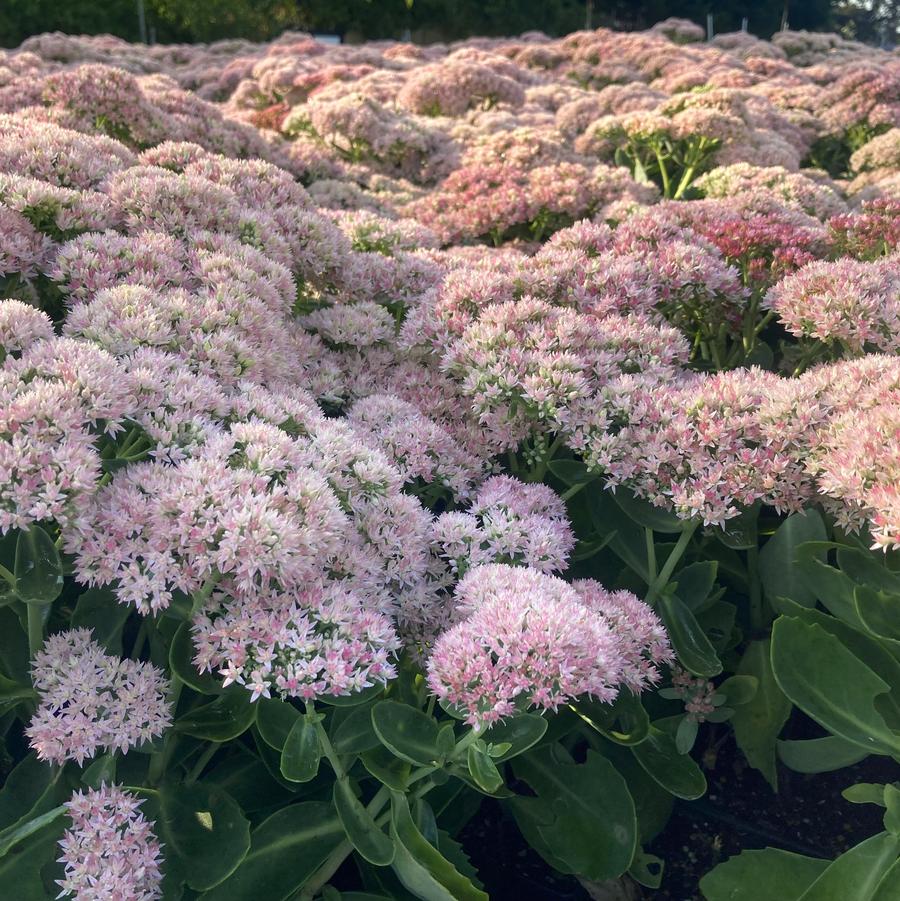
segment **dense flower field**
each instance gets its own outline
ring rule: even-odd
[[[5,739],[0,807],[0,893],[24,901],[65,896],[79,901],[488,898],[457,837],[484,795],[495,798],[550,868],[594,882],[627,878],[655,893],[666,863],[646,851],[677,800],[703,796],[705,750],[731,740],[777,791],[780,771],[831,772],[874,756],[900,756],[900,56],[822,34],[722,35],[705,44],[698,26],[672,19],[644,33],[587,32],[425,47],[394,43],[331,47],[292,33],[268,45],[138,46],[112,39],[41,35],[0,56],[0,501],[0,733]],[[900,897],[900,789],[847,778],[847,799],[884,807],[884,829],[832,862],[775,848],[743,851],[701,880],[706,901],[889,901]]]

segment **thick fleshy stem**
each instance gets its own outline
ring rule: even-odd
[[[26,605],[27,607],[27,617],[29,652],[32,659],[44,644],[44,626],[50,605],[30,603]]]
[[[9,585],[11,590],[15,591],[16,580],[14,574],[8,569],[0,564],[0,578],[4,579]]]
[[[221,743],[213,740],[198,758],[194,766],[188,775],[185,780],[185,785],[190,785],[197,781],[206,766],[214,755],[219,750]]]
[[[677,565],[687,548],[694,533],[701,522],[696,518],[687,522],[683,528],[676,544],[656,578],[652,582],[645,597],[645,603],[652,606],[658,596],[668,583]]]
[[[171,756],[177,737],[174,731],[170,727],[165,736],[162,749],[152,754],[148,771],[148,782],[153,786],[158,785],[165,773],[166,767]],[[183,686],[182,681],[172,673],[171,678],[171,691],[170,696],[173,715],[177,708]]]
[[[747,556],[750,597],[750,616],[751,628],[754,634],[760,633],[763,627],[764,612],[758,561],[759,557],[759,551],[757,545],[747,549]]]
[[[649,580],[651,585],[656,579],[658,574],[657,569],[657,564],[655,548],[655,538],[653,529],[649,527],[645,527],[645,536],[648,566]]]

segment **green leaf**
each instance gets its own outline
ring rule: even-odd
[[[482,734],[482,739],[489,745],[499,745],[508,743],[511,747],[494,760],[498,762],[509,760],[526,751],[538,742],[546,733],[548,726],[547,719],[537,714],[529,713],[524,713],[501,721],[493,725]]]
[[[321,756],[321,749],[316,724],[304,715],[295,720],[285,740],[281,756],[280,767],[282,775],[290,781],[303,783],[311,781],[318,773]]]
[[[752,641],[747,647],[736,670],[739,675],[755,678],[757,682],[757,690],[751,700],[737,707],[731,721],[736,741],[750,765],[762,773],[773,789],[777,791],[776,741],[790,714],[792,705],[775,680],[770,657],[770,640]]]
[[[83,771],[81,781],[84,786],[94,789],[98,789],[104,784],[109,785],[114,784],[116,779],[116,769],[117,759],[115,753],[110,753],[101,756]]]
[[[637,844],[637,825],[634,805],[625,781],[609,760],[592,750],[588,751],[585,764],[576,764],[560,744],[534,748],[512,763],[516,775],[534,790],[536,797],[515,797],[509,804],[524,835],[551,865],[566,872],[597,880],[616,878],[625,872],[631,864]]]
[[[156,820],[155,829],[165,848],[167,882],[184,882],[197,891],[209,890],[229,877],[242,862],[250,846],[249,823],[237,803],[219,787],[196,782],[190,786],[182,784],[165,784],[157,791],[142,788],[141,793],[148,798],[142,809],[148,818]]]
[[[92,631],[94,639],[107,649],[109,653],[118,656],[122,655],[122,629],[133,609],[130,605],[121,604],[111,590],[95,588],[83,592],[78,599],[70,621],[71,628],[87,628]]]
[[[612,493],[613,498],[618,506],[631,520],[642,528],[648,528],[662,533],[675,534],[680,533],[684,527],[684,521],[674,514],[663,508],[655,506],[648,501],[637,497],[627,490],[623,489]]]
[[[900,841],[896,836],[886,833],[881,833],[862,842],[839,857],[799,896],[798,901],[870,901],[882,878],[895,863],[900,852]]]
[[[494,793],[504,785],[503,779],[494,762],[488,754],[482,742],[478,741],[469,746],[467,753],[467,762],[470,774],[474,782],[487,793]]]
[[[827,633],[837,639],[853,656],[865,662],[866,666],[890,686],[896,687],[900,686],[900,661],[886,646],[885,642],[870,635],[862,624],[855,628],[844,621],[819,610],[807,610],[792,603],[792,608],[787,615],[794,617],[809,625],[818,625]],[[876,706],[892,730],[900,730],[900,692],[891,691],[878,701]]]
[[[468,857],[462,845],[457,842],[447,831],[438,828],[437,835],[437,847],[440,852],[460,873],[466,877],[479,889],[483,888],[483,884],[479,881],[477,872]]]
[[[686,716],[681,719],[675,734],[675,740],[676,748],[679,754],[684,755],[688,754],[693,747],[698,733],[699,727],[697,722]]]
[[[5,705],[9,702],[17,702],[20,700],[37,697],[31,685],[20,684],[0,674],[0,705]]]
[[[19,531],[16,547],[14,568],[15,584],[15,593],[23,602],[43,605],[52,603],[61,593],[64,582],[62,561],[53,540],[45,530],[33,523],[28,530]]]
[[[900,836],[900,791],[894,784],[888,784],[883,787],[883,803],[886,809],[884,817],[884,823],[885,829],[895,837]]]
[[[568,486],[572,486],[586,484],[599,478],[599,473],[589,471],[586,465],[579,460],[556,459],[550,461],[548,465],[550,472]]]
[[[377,683],[360,691],[345,695],[320,695],[315,699],[327,705],[335,707],[353,707],[370,701],[381,695],[385,688],[383,684]]]
[[[569,706],[589,726],[615,743],[628,746],[638,744],[646,739],[650,726],[649,717],[638,696],[627,690],[622,690],[613,704],[607,704],[585,697],[573,701]]]
[[[605,535],[614,532],[614,536],[609,543],[609,548],[636,574],[649,585],[649,574],[644,530],[633,522],[620,508],[608,491],[594,490],[584,492],[592,521],[600,534]]]
[[[43,826],[40,830],[24,839],[0,860],[0,885],[7,891],[14,889],[14,901],[44,901],[57,896],[59,886],[51,884],[45,884],[41,870],[55,862],[59,854],[58,842],[62,837],[65,825],[64,819],[55,819]]]
[[[644,886],[653,889],[660,889],[664,868],[664,861],[655,855],[649,854],[638,848],[628,872],[635,881]]]
[[[689,610],[696,612],[701,609],[712,591],[718,572],[718,561],[708,560],[691,564],[678,571],[673,578],[677,583],[677,593]]]
[[[23,823],[18,823],[0,833],[0,858],[4,857],[13,847],[50,824],[63,817],[66,812],[66,806],[60,805]]]
[[[796,548],[796,557],[806,585],[832,614],[855,628],[863,628],[854,605],[854,593],[856,585],[845,573],[825,563],[821,559],[834,545],[829,542],[806,542]]]
[[[305,802],[284,807],[262,822],[251,834],[250,848],[240,866],[223,882],[200,897],[201,901],[285,901],[296,893],[344,839],[344,830],[333,806],[330,802]]]
[[[241,686],[235,686],[215,700],[203,706],[187,712],[177,719],[173,728],[178,732],[209,741],[226,742],[238,737],[253,724],[257,713],[257,706],[250,701],[250,693]]]
[[[757,527],[760,505],[757,503],[743,512],[738,516],[728,520],[722,528],[716,531],[716,537],[727,547],[737,550],[744,550],[758,546],[758,531]]]
[[[375,823],[372,817],[354,794],[347,779],[336,779],[333,789],[333,803],[348,838],[358,853],[367,861],[377,866],[388,866],[394,858],[394,841],[385,834]]]
[[[874,892],[871,897],[870,901],[896,901],[900,896],[900,861],[897,861],[890,867],[879,882]]]
[[[395,855],[392,866],[402,884],[411,892],[424,901],[488,901],[488,896],[462,874],[433,846],[423,837],[415,825],[405,795],[392,791],[391,836],[395,845]]]
[[[203,775],[203,784],[217,786],[230,795],[241,807],[247,813],[273,809],[284,804],[288,798],[282,785],[272,777],[264,763],[254,754],[237,748],[232,753]]]
[[[170,645],[169,656],[169,663],[172,673],[190,688],[202,694],[211,695],[220,695],[225,691],[221,679],[209,672],[201,674],[193,664],[194,647],[191,635],[190,624],[186,622],[180,625],[176,631]]]
[[[774,848],[745,851],[719,865],[700,880],[700,888],[706,901],[796,901],[829,865],[829,861],[812,858]]]
[[[658,608],[671,640],[679,662],[686,669],[697,676],[712,677],[722,672],[722,665],[712,645],[692,613],[679,598],[671,594],[665,594],[660,597]]]
[[[774,675],[781,689],[790,700],[827,730],[872,751],[895,755],[900,753],[900,736],[890,730],[875,706],[876,698],[890,690],[890,686],[847,649],[845,645],[819,625],[806,623],[796,618],[781,616],[774,625],[771,652]]]
[[[49,765],[38,760],[34,753],[30,753],[19,762],[7,777],[0,793],[0,827],[5,833],[13,830],[62,803],[68,795],[63,778],[63,768]]]
[[[440,759],[440,754],[437,747],[438,726],[435,720],[413,707],[393,701],[381,701],[372,708],[372,721],[374,729],[380,740],[395,756],[420,766],[429,765]]]
[[[405,791],[411,770],[410,764],[406,761],[397,757],[383,745],[360,755],[360,759],[367,771],[384,784],[390,788],[399,791]]]
[[[651,725],[647,739],[631,749],[639,764],[658,784],[677,797],[687,800],[695,800],[704,794],[707,786],[705,777],[699,767],[690,756],[679,753],[674,737]]]
[[[274,698],[261,698],[256,702],[257,708],[256,725],[260,735],[267,745],[278,751],[283,749],[289,734],[296,723],[303,714],[289,702]]]
[[[875,635],[886,640],[900,642],[900,595],[893,595],[862,586],[858,586],[854,593],[854,604],[858,615],[865,628]]]
[[[750,703],[756,695],[759,688],[759,680],[757,676],[750,674],[736,674],[723,681],[716,689],[717,693],[725,695],[728,705],[735,707]]]
[[[818,739],[777,742],[777,755],[789,769],[799,773],[814,774],[834,771],[857,763],[869,756],[869,751],[838,736],[828,736]]]
[[[849,787],[841,792],[842,797],[849,802],[855,804],[874,804],[883,807],[885,806],[884,798],[885,790],[885,784],[863,783],[858,783]]]
[[[359,754],[371,750],[380,746],[380,742],[372,723],[371,709],[367,707],[358,707],[350,710],[348,714],[336,727],[330,737],[335,750],[341,754]]]
[[[837,561],[839,568],[857,584],[872,588],[889,594],[900,595],[900,576],[886,568],[883,555],[877,555],[868,550],[839,545],[837,552]]]
[[[778,528],[759,553],[759,574],[766,596],[771,602],[780,597],[787,597],[807,608],[815,606],[817,598],[815,593],[808,585],[802,568],[797,565],[797,549],[800,544],[813,541],[824,541],[827,537],[825,526],[819,513],[813,509],[791,514]],[[823,552],[818,559],[826,560]]]

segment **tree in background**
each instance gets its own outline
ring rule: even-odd
[[[839,2],[833,12],[834,21],[844,36],[869,43],[895,47],[900,41],[900,0],[844,0]]]
[[[234,36],[257,41],[268,40],[289,28],[339,34],[351,40],[398,38],[408,34],[418,41],[456,40],[475,35],[499,36],[538,30],[555,37],[584,27],[589,7],[593,27],[643,28],[670,16],[686,17],[705,25],[707,13],[713,13],[716,33],[740,29],[743,17],[749,18],[749,31],[767,38],[781,27],[785,14],[792,29],[827,30],[839,26],[845,35],[876,43],[895,41],[900,13],[900,0],[415,0],[409,5],[403,0],[144,0],[149,33],[159,42],[206,42]],[[137,0],[3,0],[0,4],[0,46],[13,47],[32,34],[56,30],[74,34],[111,33],[129,40],[138,40]]]

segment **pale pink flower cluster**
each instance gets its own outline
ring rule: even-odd
[[[162,672],[153,665],[106,654],[87,628],[50,635],[32,660],[32,682],[39,697],[38,707],[25,731],[31,746],[41,760],[62,764],[67,760],[75,760],[80,766],[100,750],[125,752],[162,734],[171,723],[172,717],[167,698],[168,684]]]
[[[38,231],[25,216],[0,202],[0,277],[20,276],[26,279],[33,277],[47,256],[50,245],[49,239]]]
[[[900,406],[897,401],[896,381],[885,399],[867,409],[852,409],[833,418],[820,438],[820,444],[810,465],[816,473],[819,489],[840,525],[855,531],[868,522],[874,547],[886,550],[900,547],[900,457],[897,450],[900,431]]]
[[[791,172],[779,166],[760,167],[745,163],[737,163],[716,168],[697,179],[696,188],[709,198],[731,198],[737,195],[757,195],[768,193],[787,205],[797,207],[809,214],[822,220],[844,213],[847,205],[841,198],[835,185],[829,184],[830,180],[816,179],[798,172]]]
[[[58,844],[62,854],[60,861],[65,867],[64,878],[57,881],[61,889],[59,897],[80,901],[107,901],[114,898],[123,901],[154,901],[162,897],[162,847],[154,831],[154,823],[146,819],[139,809],[144,800],[117,786],[103,786],[96,790],[76,791],[65,805],[71,824]]]
[[[53,324],[47,315],[34,307],[14,299],[0,300],[0,363],[7,355],[19,355],[33,345],[37,341],[53,337]]]
[[[471,399],[473,411],[485,425],[497,414],[504,420],[526,419],[540,429],[569,421],[568,410],[580,401],[593,396],[606,384],[622,373],[654,371],[662,375],[673,372],[687,360],[688,347],[678,331],[636,315],[599,317],[524,297],[521,301],[490,306],[447,350],[443,366],[460,381],[462,393]]]
[[[639,378],[617,382],[604,395],[604,415],[587,427],[583,440],[585,461],[605,475],[611,488],[630,492],[685,519],[699,517],[703,522],[727,528],[727,521],[759,500],[781,511],[799,510],[811,497],[812,487],[791,434],[780,431],[759,412],[766,401],[781,388],[782,380],[777,375],[750,368],[712,375],[689,375],[665,385]]]
[[[460,116],[470,109],[479,107],[488,108],[498,105],[521,106],[525,99],[524,89],[517,81],[490,66],[471,62],[448,61],[416,69],[397,94],[396,100],[400,106],[413,112],[431,116]]]
[[[422,413],[412,404],[390,394],[374,394],[356,401],[347,411],[347,420],[358,435],[381,450],[399,470],[405,483],[414,485],[421,491],[443,489],[456,499],[466,499],[471,495],[473,488],[483,475],[484,467],[482,462],[458,443],[445,429]]]
[[[192,629],[196,651],[194,662],[200,671],[214,671],[224,679],[223,685],[238,683],[251,692],[251,701],[266,697],[314,699],[322,695],[346,695],[397,677],[392,658],[401,645],[390,617],[368,607],[364,598],[335,584],[328,588],[309,587],[286,594],[264,589],[252,592],[229,590],[215,591],[207,605],[196,615]]]
[[[87,585],[113,584],[121,602],[133,604],[144,613],[168,608],[175,590],[188,594],[199,591],[208,580],[228,575],[240,591],[264,590],[274,584],[287,591],[302,589],[319,570],[323,562],[337,555],[346,523],[337,498],[323,477],[309,467],[305,447],[280,430],[268,425],[235,424],[230,431],[211,436],[195,456],[173,467],[157,462],[138,463],[118,472],[66,535],[66,549],[75,556],[76,575]]]
[[[467,512],[443,512],[434,522],[432,535],[435,551],[449,566],[452,573],[460,577],[473,567],[488,563],[518,564],[544,572],[564,571],[576,539],[569,524],[564,504],[552,489],[542,484],[529,484],[508,476],[491,476],[484,482]]]
[[[635,680],[635,667],[642,669],[636,658],[647,655],[648,664],[642,676],[628,685],[648,679],[655,681],[654,664],[670,656],[667,648],[637,647],[627,635],[621,640],[617,629],[629,615],[607,619],[601,607],[617,608],[615,594],[597,601],[602,591],[598,586],[586,600],[574,587],[557,578],[532,569],[494,564],[474,568],[458,583],[454,601],[459,622],[439,637],[427,662],[429,688],[439,699],[459,709],[470,723],[480,728],[529,708],[554,710],[583,695],[609,702],[615,699],[627,673]],[[639,605],[635,597],[628,602]]]
[[[900,346],[900,259],[890,258],[871,262],[842,259],[835,262],[815,261],[780,281],[767,293],[766,302],[776,314],[791,334],[841,346],[854,355],[870,350],[897,352]]]

